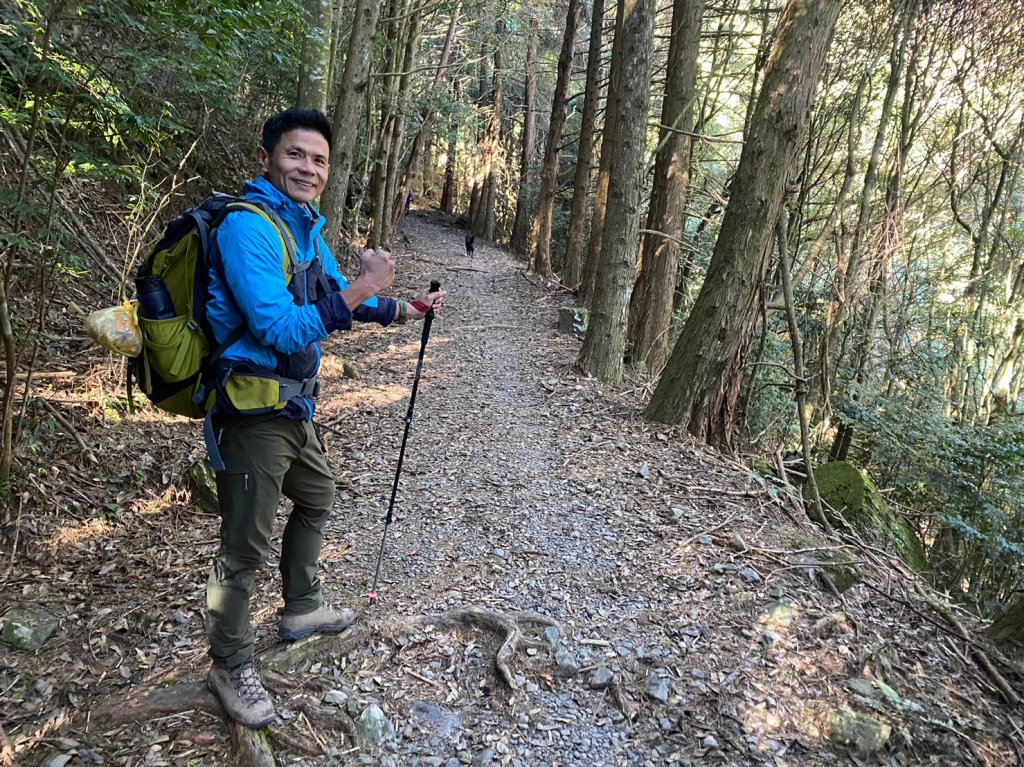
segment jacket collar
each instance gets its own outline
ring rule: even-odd
[[[315,237],[324,226],[324,218],[313,205],[303,206],[289,198],[264,177],[260,175],[251,182],[245,182],[243,193],[246,197],[257,198],[277,211],[284,221],[293,227],[297,224],[304,228],[309,227],[310,237]]]

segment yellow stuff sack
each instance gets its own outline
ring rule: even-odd
[[[142,350],[143,337],[138,322],[135,305],[125,300],[123,304],[94,311],[85,320],[85,328],[89,336],[98,344],[114,352],[131,357],[137,357]]]

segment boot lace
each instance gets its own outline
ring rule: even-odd
[[[247,704],[255,704],[265,699],[267,694],[252,664],[248,663],[230,672],[229,677],[237,693],[238,697]]]

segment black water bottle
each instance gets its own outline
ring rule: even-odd
[[[168,290],[162,278],[158,275],[150,275],[135,279],[139,304],[139,312],[140,316],[147,319],[158,320],[172,319],[176,316],[174,305]]]

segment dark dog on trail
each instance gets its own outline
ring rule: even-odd
[[[465,242],[466,254],[469,258],[474,256],[474,251],[475,235],[471,234],[467,234],[465,237]]]

